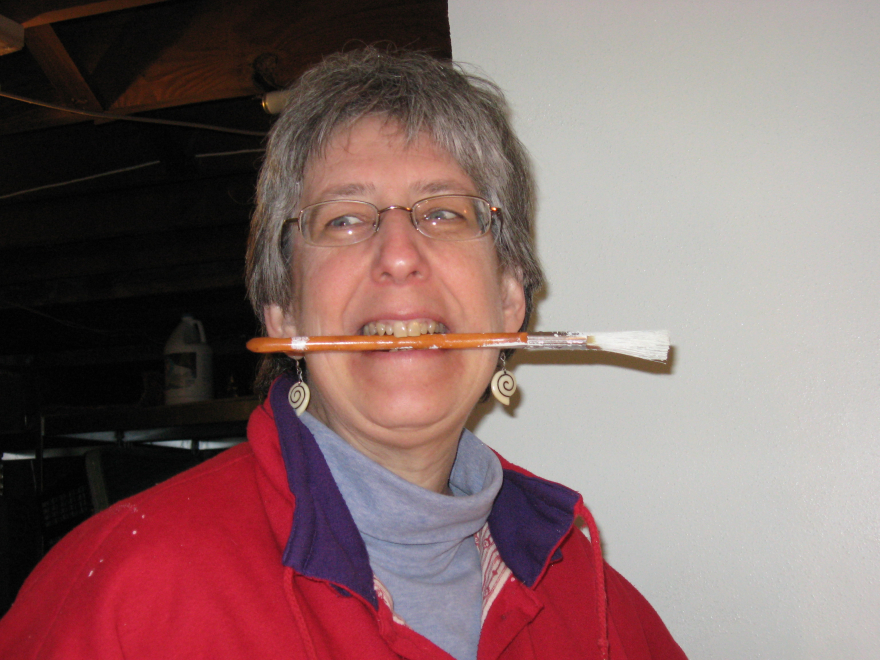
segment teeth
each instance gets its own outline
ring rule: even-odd
[[[424,334],[446,333],[447,329],[444,325],[433,320],[413,320],[409,321],[384,321],[371,322],[362,327],[361,334],[366,335],[370,335],[404,337],[415,337]]]

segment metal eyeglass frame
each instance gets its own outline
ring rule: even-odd
[[[344,247],[367,241],[378,233],[383,214],[392,210],[406,210],[410,216],[410,222],[416,231],[430,239],[448,242],[460,242],[477,239],[491,233],[493,223],[497,223],[500,229],[503,222],[503,216],[500,208],[492,206],[489,201],[481,197],[473,195],[446,194],[432,196],[416,201],[411,208],[401,205],[392,205],[382,209],[371,203],[360,200],[346,199],[330,200],[309,205],[300,210],[297,216],[287,219],[284,224],[296,223],[305,243],[317,247]],[[424,233],[420,227],[414,211],[415,207],[424,202],[446,197],[478,200],[486,204],[489,210],[489,219],[484,232],[471,237],[459,239],[444,239]],[[308,210],[318,206],[336,203],[340,202],[355,202],[372,207],[376,212],[376,219],[372,224],[373,231],[361,239],[348,243],[342,243],[338,245],[328,245],[312,242],[307,238],[303,226],[304,215]]]

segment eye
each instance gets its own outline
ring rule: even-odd
[[[350,214],[330,218],[324,223],[324,227],[330,229],[344,229],[363,224],[366,222],[365,218]]]
[[[356,243],[369,237],[376,226],[376,208],[369,203],[353,200],[334,200],[305,207],[299,216],[303,235],[308,244],[323,246],[340,246]]]
[[[310,209],[309,222],[313,223],[314,229],[321,232],[354,231],[364,229],[368,225],[372,225],[375,221],[375,208],[366,203],[354,201],[339,201],[315,205]]]
[[[452,221],[460,221],[465,219],[462,214],[453,210],[446,208],[433,208],[424,213],[424,220],[433,223],[440,223]]]

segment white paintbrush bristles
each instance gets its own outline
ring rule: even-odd
[[[636,331],[593,333],[589,335],[592,340],[588,342],[604,351],[627,355],[642,359],[660,362],[666,362],[669,348],[669,335],[667,330],[659,330],[657,331]]]

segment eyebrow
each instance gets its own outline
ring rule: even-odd
[[[412,184],[411,189],[427,196],[442,194],[474,194],[472,188],[455,179],[418,181]],[[348,183],[330,187],[321,192],[320,197],[325,200],[334,198],[339,199],[357,199],[369,194],[375,193],[377,187],[371,183]]]
[[[473,194],[473,187],[469,186],[463,185],[461,181],[453,179],[441,180],[418,182],[413,186],[413,189],[430,195],[450,193],[455,194]]]
[[[355,198],[366,193],[371,193],[375,191],[375,186],[371,184],[351,183],[334,186],[322,191],[321,197],[351,198]]]

